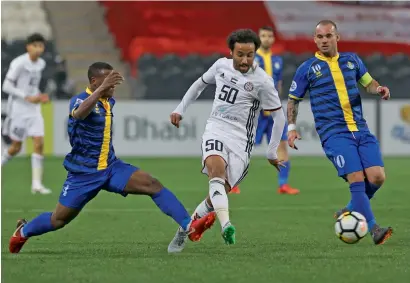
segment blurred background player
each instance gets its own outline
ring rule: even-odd
[[[260,67],[265,70],[269,76],[272,76],[280,96],[281,96],[283,83],[282,79],[283,61],[281,57],[272,53],[272,47],[275,41],[273,27],[265,26],[259,29],[259,36],[261,40],[261,46],[257,52],[256,59]],[[294,195],[299,193],[298,189],[293,188],[288,184],[288,180],[291,166],[287,147],[287,127],[286,124],[278,150],[278,156],[280,160],[283,160],[286,167],[282,168],[278,174],[278,182],[279,184],[278,193]],[[255,145],[260,145],[262,142],[265,135],[268,144],[271,137],[271,131],[273,124],[273,120],[269,112],[265,111],[261,111],[258,121],[258,125],[256,133]]]
[[[8,114],[3,128],[4,134],[8,135],[12,141],[11,145],[3,152],[1,161],[3,166],[21,150],[23,141],[28,137],[32,137],[34,148],[31,158],[32,172],[32,193],[48,194],[52,191],[44,187],[42,182],[43,172],[43,163],[44,121],[42,116],[40,104],[49,102],[49,98],[47,94],[40,93],[39,86],[41,80],[42,72],[46,65],[45,61],[40,57],[43,53],[45,49],[45,38],[40,34],[36,33],[31,35],[27,38],[26,45],[27,53],[20,55],[12,61],[3,84],[3,91],[9,95],[7,108]]]
[[[336,24],[329,20],[322,20],[316,25],[314,40],[319,50],[314,56],[300,65],[295,74],[290,89],[287,114],[288,118],[288,130],[289,146],[295,148],[295,140],[301,138],[296,129],[296,119],[298,112],[298,105],[308,90],[310,95],[311,109],[314,116],[316,130],[319,135],[325,154],[338,171],[338,175],[347,181],[350,185],[351,199],[347,206],[336,213],[336,218],[346,211],[356,211],[360,213],[366,218],[369,230],[376,245],[381,244],[390,237],[393,231],[391,227],[383,228],[377,224],[370,205],[370,200],[385,181],[385,172],[381,152],[377,138],[371,133],[363,116],[361,97],[357,83],[363,86],[367,93],[377,95],[387,101],[390,97],[390,92],[388,88],[379,84],[368,72],[366,67],[357,54],[348,52],[339,53],[337,44],[340,38]]]
[[[10,253],[19,253],[23,246],[29,238],[57,230],[62,228],[76,218],[86,204],[93,199],[102,189],[125,197],[129,194],[134,195],[146,195],[151,197],[154,202],[163,213],[173,218],[183,229],[186,234],[203,233],[203,223],[207,222],[207,217],[192,220],[187,211],[171,191],[166,188],[156,179],[149,174],[130,164],[125,163],[116,157],[112,142],[113,114],[112,110],[115,104],[113,96],[116,86],[122,83],[124,78],[107,63],[103,62],[96,62],[89,67],[88,72],[89,85],[86,90],[70,99],[67,129],[72,149],[64,161],[64,167],[69,172],[62,188],[58,203],[54,212],[44,212],[29,222],[23,219],[17,221],[17,228],[10,239],[9,246]]]

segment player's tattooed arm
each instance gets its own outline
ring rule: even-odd
[[[288,124],[296,124],[296,121],[298,113],[299,103],[300,101],[290,98],[288,99],[287,110],[287,116]]]

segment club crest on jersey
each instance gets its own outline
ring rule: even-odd
[[[353,70],[355,66],[354,65],[352,62],[348,61],[347,63],[347,67],[352,70],[352,68]]]
[[[253,84],[250,82],[246,82],[244,86],[244,89],[249,92],[253,90],[254,88]]]
[[[280,65],[277,61],[274,65],[274,68],[278,70],[279,68],[280,70]]]
[[[97,104],[95,108],[95,110],[96,114],[100,114],[100,110],[98,104]]]
[[[295,91],[297,88],[297,83],[294,81],[292,81],[290,89],[290,91]]]
[[[80,105],[83,101],[82,99],[78,98],[77,98],[75,103],[74,106],[75,107]]]

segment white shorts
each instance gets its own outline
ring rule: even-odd
[[[201,146],[202,152],[202,173],[209,175],[207,169],[205,165],[205,161],[209,156],[216,155],[222,157],[225,161],[226,165],[226,169],[227,181],[231,188],[238,185],[244,179],[248,172],[250,158],[247,152],[245,152],[246,145],[242,146],[229,139],[222,137],[222,135],[218,135],[213,133],[204,133]]]
[[[17,141],[24,141],[28,137],[44,137],[44,122],[43,117],[39,115],[40,116],[26,117],[16,117],[18,118],[7,117],[4,122],[3,133],[4,135],[8,135],[12,140]]]

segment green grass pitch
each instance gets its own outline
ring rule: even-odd
[[[57,201],[66,173],[59,158],[50,158],[45,160],[45,184],[55,192],[50,196],[30,195],[30,161],[26,159],[14,159],[2,169],[2,283],[71,283],[94,282],[98,283],[203,282],[236,282],[319,283],[410,282],[410,211],[409,158],[385,158],[387,181],[372,202],[376,218],[381,225],[391,225],[394,229],[393,237],[382,246],[374,246],[369,235],[356,245],[347,245],[338,240],[334,233],[333,212],[347,203],[349,196],[348,185],[336,176],[336,171],[326,158],[299,157],[292,159],[291,184],[302,191],[298,196],[277,195],[276,190],[277,174],[264,159],[253,159],[248,176],[241,185],[241,195],[230,195],[231,219],[237,229],[237,244],[229,247],[223,244],[218,221],[199,243],[189,243],[182,254],[167,255],[167,245],[174,235],[177,227],[170,218],[163,215],[148,197],[138,196],[123,197],[102,191],[73,222],[60,231],[30,239],[19,255],[11,255],[8,251],[8,240],[14,230],[16,218],[23,217],[29,219],[44,211],[52,211]],[[207,178],[200,173],[200,160],[196,158],[178,158],[174,159],[124,159],[151,173],[174,192],[191,212],[207,193]]]

